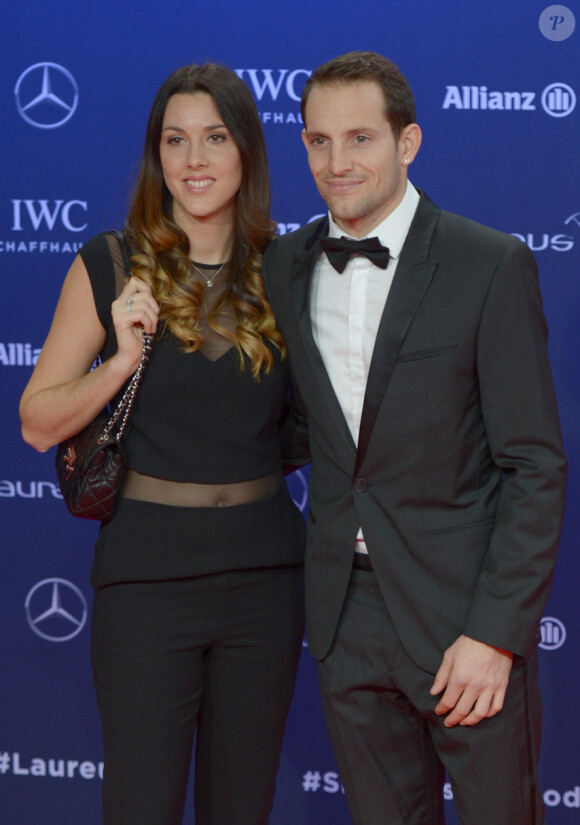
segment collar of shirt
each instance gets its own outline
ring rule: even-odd
[[[418,192],[411,183],[407,180],[406,192],[401,202],[390,215],[364,237],[378,237],[382,244],[390,249],[390,258],[398,260],[420,199]],[[335,222],[329,213],[329,237],[343,237],[354,238],[343,231]]]

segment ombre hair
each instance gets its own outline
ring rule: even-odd
[[[242,169],[242,181],[236,197],[233,247],[228,269],[228,285],[224,299],[231,303],[237,318],[237,331],[232,332],[218,325],[215,318],[222,304],[210,313],[208,320],[213,329],[232,341],[238,351],[243,369],[245,355],[250,359],[252,374],[258,378],[262,368],[269,372],[275,361],[266,340],[285,354],[284,343],[267,299],[261,275],[261,255],[274,234],[274,226],[269,218],[270,198],[266,147],[257,110],[249,88],[232,70],[217,63],[181,67],[163,83],[157,94],[149,117],[142,160],[132,204],[128,216],[126,229],[137,251],[133,256],[133,273],[150,284],[160,308],[160,319],[171,333],[178,338],[186,351],[196,351],[203,341],[198,312],[203,290],[193,279],[188,237],[173,219],[173,199],[165,183],[160,157],[160,145],[164,114],[172,95],[204,93],[209,95],[239,151]]]

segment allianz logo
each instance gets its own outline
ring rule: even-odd
[[[565,644],[567,635],[566,627],[562,621],[556,617],[550,616],[544,616],[541,620],[539,629],[540,633],[539,648],[546,651],[553,651],[559,649]]]
[[[0,366],[14,367],[15,366],[35,366],[42,349],[34,349],[30,343],[4,343],[0,342]]]
[[[14,481],[5,479],[0,481],[0,498],[5,498],[12,499],[16,498],[35,499],[42,499],[46,497],[52,497],[56,499],[62,500],[62,494],[57,484],[49,481],[28,481],[26,482],[19,480]]]
[[[282,235],[293,232],[301,227],[301,223],[287,222],[283,222],[277,221],[277,234]],[[325,216],[326,213],[317,213],[308,219],[305,223],[311,223]]]
[[[286,234],[294,231],[300,228],[300,223],[287,223],[277,222],[277,226],[276,230],[278,235]]]
[[[537,111],[537,93],[533,91],[490,91],[486,85],[447,85],[442,109],[470,110],[521,111]],[[550,84],[544,89],[540,96],[541,106],[547,114],[553,117],[566,117],[573,111],[576,105],[576,95],[573,89],[567,84],[558,82]]]

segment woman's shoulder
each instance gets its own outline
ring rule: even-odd
[[[113,294],[112,300],[122,291],[131,269],[131,256],[134,252],[134,244],[130,244],[124,233],[115,230],[111,230],[97,235],[88,240],[80,250],[80,255],[86,268],[94,290],[100,290],[104,287],[107,291],[112,290]]]
[[[118,239],[114,230],[97,234],[84,243],[79,252],[88,274],[98,314],[102,324],[107,329],[111,323],[110,306],[122,289],[125,282],[126,271]]]
[[[119,236],[122,234],[114,230],[109,230],[98,234],[92,237],[81,246],[80,254],[88,269],[90,264],[111,265],[113,262],[113,256],[114,252],[119,246]]]

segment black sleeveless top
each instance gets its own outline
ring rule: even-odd
[[[269,373],[262,372],[259,381],[252,377],[248,362],[242,372],[236,348],[230,348],[214,362],[200,352],[185,353],[171,334],[165,333],[154,344],[131,415],[125,443],[129,467],[143,474],[179,482],[228,483],[256,479],[282,468],[278,426],[283,414],[289,386],[289,370],[274,347],[275,365]],[[99,319],[108,333],[102,356],[104,361],[116,351],[116,341],[110,308],[117,293],[115,270],[119,271],[120,260],[116,241],[106,232],[91,239],[81,248],[80,253],[89,275]]]

